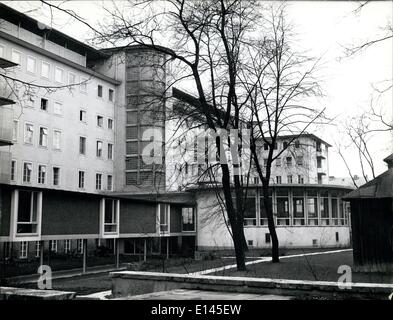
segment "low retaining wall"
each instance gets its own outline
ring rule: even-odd
[[[0,300],[69,300],[75,298],[75,292],[71,292],[51,290],[41,290],[20,288],[8,287],[0,287]]]
[[[334,297],[359,298],[366,299],[388,299],[389,295],[393,293],[393,284],[353,283],[351,288],[339,289],[337,282],[291,280],[279,279],[217,276],[176,274],[147,272],[124,271],[111,273],[112,281],[112,296],[116,298],[177,289],[194,289],[228,292],[288,295],[310,295]]]

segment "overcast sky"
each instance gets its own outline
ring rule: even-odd
[[[358,14],[354,12],[360,2],[328,1],[289,1],[288,16],[294,25],[299,45],[316,57],[323,56],[323,89],[326,96],[317,100],[319,107],[325,107],[330,116],[337,117],[336,125],[347,117],[361,113],[368,108],[373,91],[372,85],[384,85],[380,82],[393,79],[393,41],[385,41],[375,45],[352,58],[341,59],[344,55],[343,46],[361,43],[368,39],[375,38],[384,33],[380,29],[392,21],[393,1],[383,1],[373,2],[364,7]],[[370,143],[376,164],[377,173],[381,173],[387,169],[382,159],[393,152],[393,145],[392,136],[388,134],[379,134]],[[66,6],[72,9],[93,24],[105,18],[105,13],[102,9],[102,1],[71,1]],[[72,20],[63,14],[53,12],[55,18],[52,22],[53,27],[82,41],[88,38],[91,33],[86,27]],[[51,22],[48,10],[28,12],[32,8],[42,7],[39,1],[2,1],[2,2],[30,15],[37,19],[47,23]],[[338,177],[348,176],[345,168],[334,147],[330,151],[330,174]],[[335,142],[344,140],[339,133],[340,127],[330,126],[314,133],[334,146]],[[378,107],[382,107],[388,119],[392,121],[393,97],[391,93],[383,95]],[[354,172],[360,175],[359,163],[353,151],[349,149],[347,155]],[[117,1],[120,6],[122,1]]]

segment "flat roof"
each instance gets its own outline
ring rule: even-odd
[[[37,20],[2,3],[0,3],[0,18],[5,20],[16,25],[19,25],[23,28],[31,32],[40,36],[44,36],[50,41],[67,48],[78,53],[82,55],[86,55],[90,59],[95,59],[108,57],[108,54],[92,47],[51,27],[47,28],[42,28],[43,23],[41,23]]]

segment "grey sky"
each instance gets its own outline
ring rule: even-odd
[[[349,116],[354,116],[360,113],[369,106],[371,96],[373,92],[372,85],[387,85],[380,82],[393,79],[393,41],[386,41],[375,45],[352,58],[341,59],[344,55],[342,45],[358,44],[368,39],[375,38],[382,33],[381,27],[392,21],[393,9],[393,1],[372,2],[357,14],[353,12],[359,4],[358,2],[320,1],[290,1],[288,9],[288,16],[294,25],[300,47],[316,57],[323,56],[323,89],[326,96],[317,99],[316,103],[326,108],[330,116],[337,117],[336,126],[329,126],[315,133],[325,140],[334,145],[336,141],[343,141],[338,123]],[[72,1],[66,5],[94,25],[105,18],[105,13],[102,9],[102,1]],[[393,145],[392,136],[386,133],[376,135],[371,142],[371,150],[376,162],[377,173],[383,172],[387,168],[381,160],[393,151]],[[88,28],[72,20],[63,14],[53,12],[55,19],[53,27],[78,39],[83,41],[91,35]],[[333,147],[330,154],[330,175],[339,176],[348,176],[341,160],[335,152]],[[23,12],[42,6],[39,1],[1,1]],[[384,95],[378,105],[383,109],[388,119],[392,119],[393,97],[391,92]],[[46,23],[51,23],[49,10],[41,10],[35,12],[27,13],[37,19]],[[360,167],[352,149],[347,149],[347,155],[354,172],[360,175]],[[123,1],[116,1],[120,6]],[[104,1],[106,6],[110,3]]]

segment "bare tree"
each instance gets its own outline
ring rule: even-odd
[[[138,45],[166,56],[179,72],[182,80],[187,79],[193,85],[197,98],[191,102],[195,109],[191,112],[199,114],[200,122],[208,129],[215,133],[224,132],[228,137],[231,129],[241,130],[248,125],[252,138],[239,134],[240,145],[251,144],[250,161],[254,160],[260,178],[263,183],[264,198],[267,202],[271,165],[280,155],[273,152],[278,135],[290,132],[299,135],[304,132],[323,115],[323,110],[319,111],[302,103],[300,99],[320,94],[318,84],[312,76],[316,66],[315,61],[292,52],[287,35],[289,29],[284,20],[284,7],[275,8],[270,5],[266,8],[258,1],[224,0],[217,1],[171,0],[158,3],[151,0],[124,1],[120,8],[115,2],[107,9],[107,20],[98,28],[92,27],[82,17],[61,8],[60,4],[44,3],[69,14],[95,31],[94,43],[101,46],[121,46],[125,48]],[[240,165],[228,161],[227,156],[221,147],[223,143],[237,147],[228,140],[216,135],[214,147],[220,163],[213,163],[202,172],[222,192],[216,192],[222,211],[226,211],[235,250],[238,270],[245,270],[245,255],[246,245],[243,228],[245,201],[250,171],[238,170]],[[265,173],[260,164],[256,147],[261,141],[269,145],[269,156]],[[278,262],[278,241],[274,226],[273,211],[268,210],[269,226],[273,242],[273,261]],[[247,157],[239,147],[239,156]],[[296,140],[296,135],[289,141],[289,145]],[[271,208],[266,201],[265,207]]]
[[[286,21],[284,4],[277,8],[271,7],[269,14],[265,15],[267,22],[266,33],[273,35],[257,45],[257,50],[251,55],[250,67],[245,70],[242,80],[247,96],[247,103],[249,110],[251,133],[251,152],[256,171],[262,183],[264,208],[268,222],[268,226],[272,241],[272,262],[279,262],[279,242],[275,228],[272,204],[269,195],[269,189],[271,182],[272,165],[286,150],[290,150],[295,141],[313,125],[327,123],[328,119],[324,114],[325,109],[319,110],[313,106],[309,106],[306,102],[307,98],[321,95],[320,86],[315,76],[318,60],[303,55],[294,51],[291,45],[293,38],[291,32],[292,26]],[[291,135],[286,144],[280,150],[276,150],[278,138],[284,135]],[[262,146],[267,146],[267,156],[262,164],[261,155]]]

